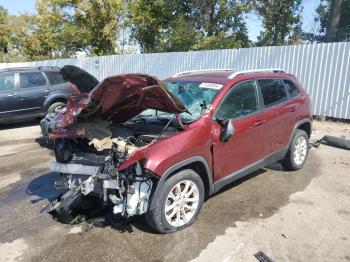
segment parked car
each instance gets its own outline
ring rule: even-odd
[[[48,206],[47,210],[55,215],[59,220],[67,222],[83,207],[84,195],[94,196],[107,206],[113,207],[113,212],[128,217],[145,214],[146,220],[156,232],[165,233],[179,230],[193,223],[201,208],[203,201],[228,184],[258,169],[275,162],[280,161],[287,170],[297,170],[303,167],[308,155],[308,146],[311,129],[310,99],[295,77],[278,69],[247,70],[246,71],[220,70],[195,71],[183,72],[163,81],[147,75],[137,74],[118,75],[105,79],[88,94],[71,95],[68,99],[66,111],[58,113],[54,121],[50,136],[56,140],[55,151],[57,162],[52,163],[51,170],[62,174],[62,180],[58,185],[67,187],[68,191]]]
[[[65,106],[69,94],[84,92],[89,92],[92,88],[98,84],[98,81],[91,75],[77,67],[73,66],[65,66],[61,69],[57,67],[28,67],[0,69],[0,121],[4,122],[9,120],[30,118],[42,116],[48,113],[52,113]]]

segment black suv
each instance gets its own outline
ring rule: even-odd
[[[52,113],[65,106],[68,95],[74,93],[88,93],[92,88],[98,84],[98,80],[90,74],[79,68],[74,66],[67,65],[62,68],[54,67],[27,67],[0,69],[0,121],[7,121],[7,120],[28,118],[42,116],[48,113]]]

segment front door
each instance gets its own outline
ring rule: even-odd
[[[17,99],[18,93],[16,88],[15,79],[15,73],[0,73],[0,119],[4,119],[16,117],[16,114],[18,114],[18,103]]]
[[[232,87],[219,106],[215,114],[215,119],[232,119],[235,131],[230,140],[226,142],[221,142],[219,136],[221,129],[220,123],[213,123],[213,136],[214,180],[216,181],[231,175],[233,176],[240,171],[262,160],[267,152],[271,149],[270,141],[266,139],[265,130],[265,125],[267,120],[261,111],[257,89],[256,82],[253,80],[238,83]]]

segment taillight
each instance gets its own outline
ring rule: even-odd
[[[80,93],[79,89],[78,88],[75,84],[71,83],[70,82],[71,87],[76,93]]]

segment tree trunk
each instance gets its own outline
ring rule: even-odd
[[[341,10],[342,0],[331,0],[331,5],[330,9],[328,22],[325,39],[325,42],[336,42],[337,40],[337,32],[339,25]]]

